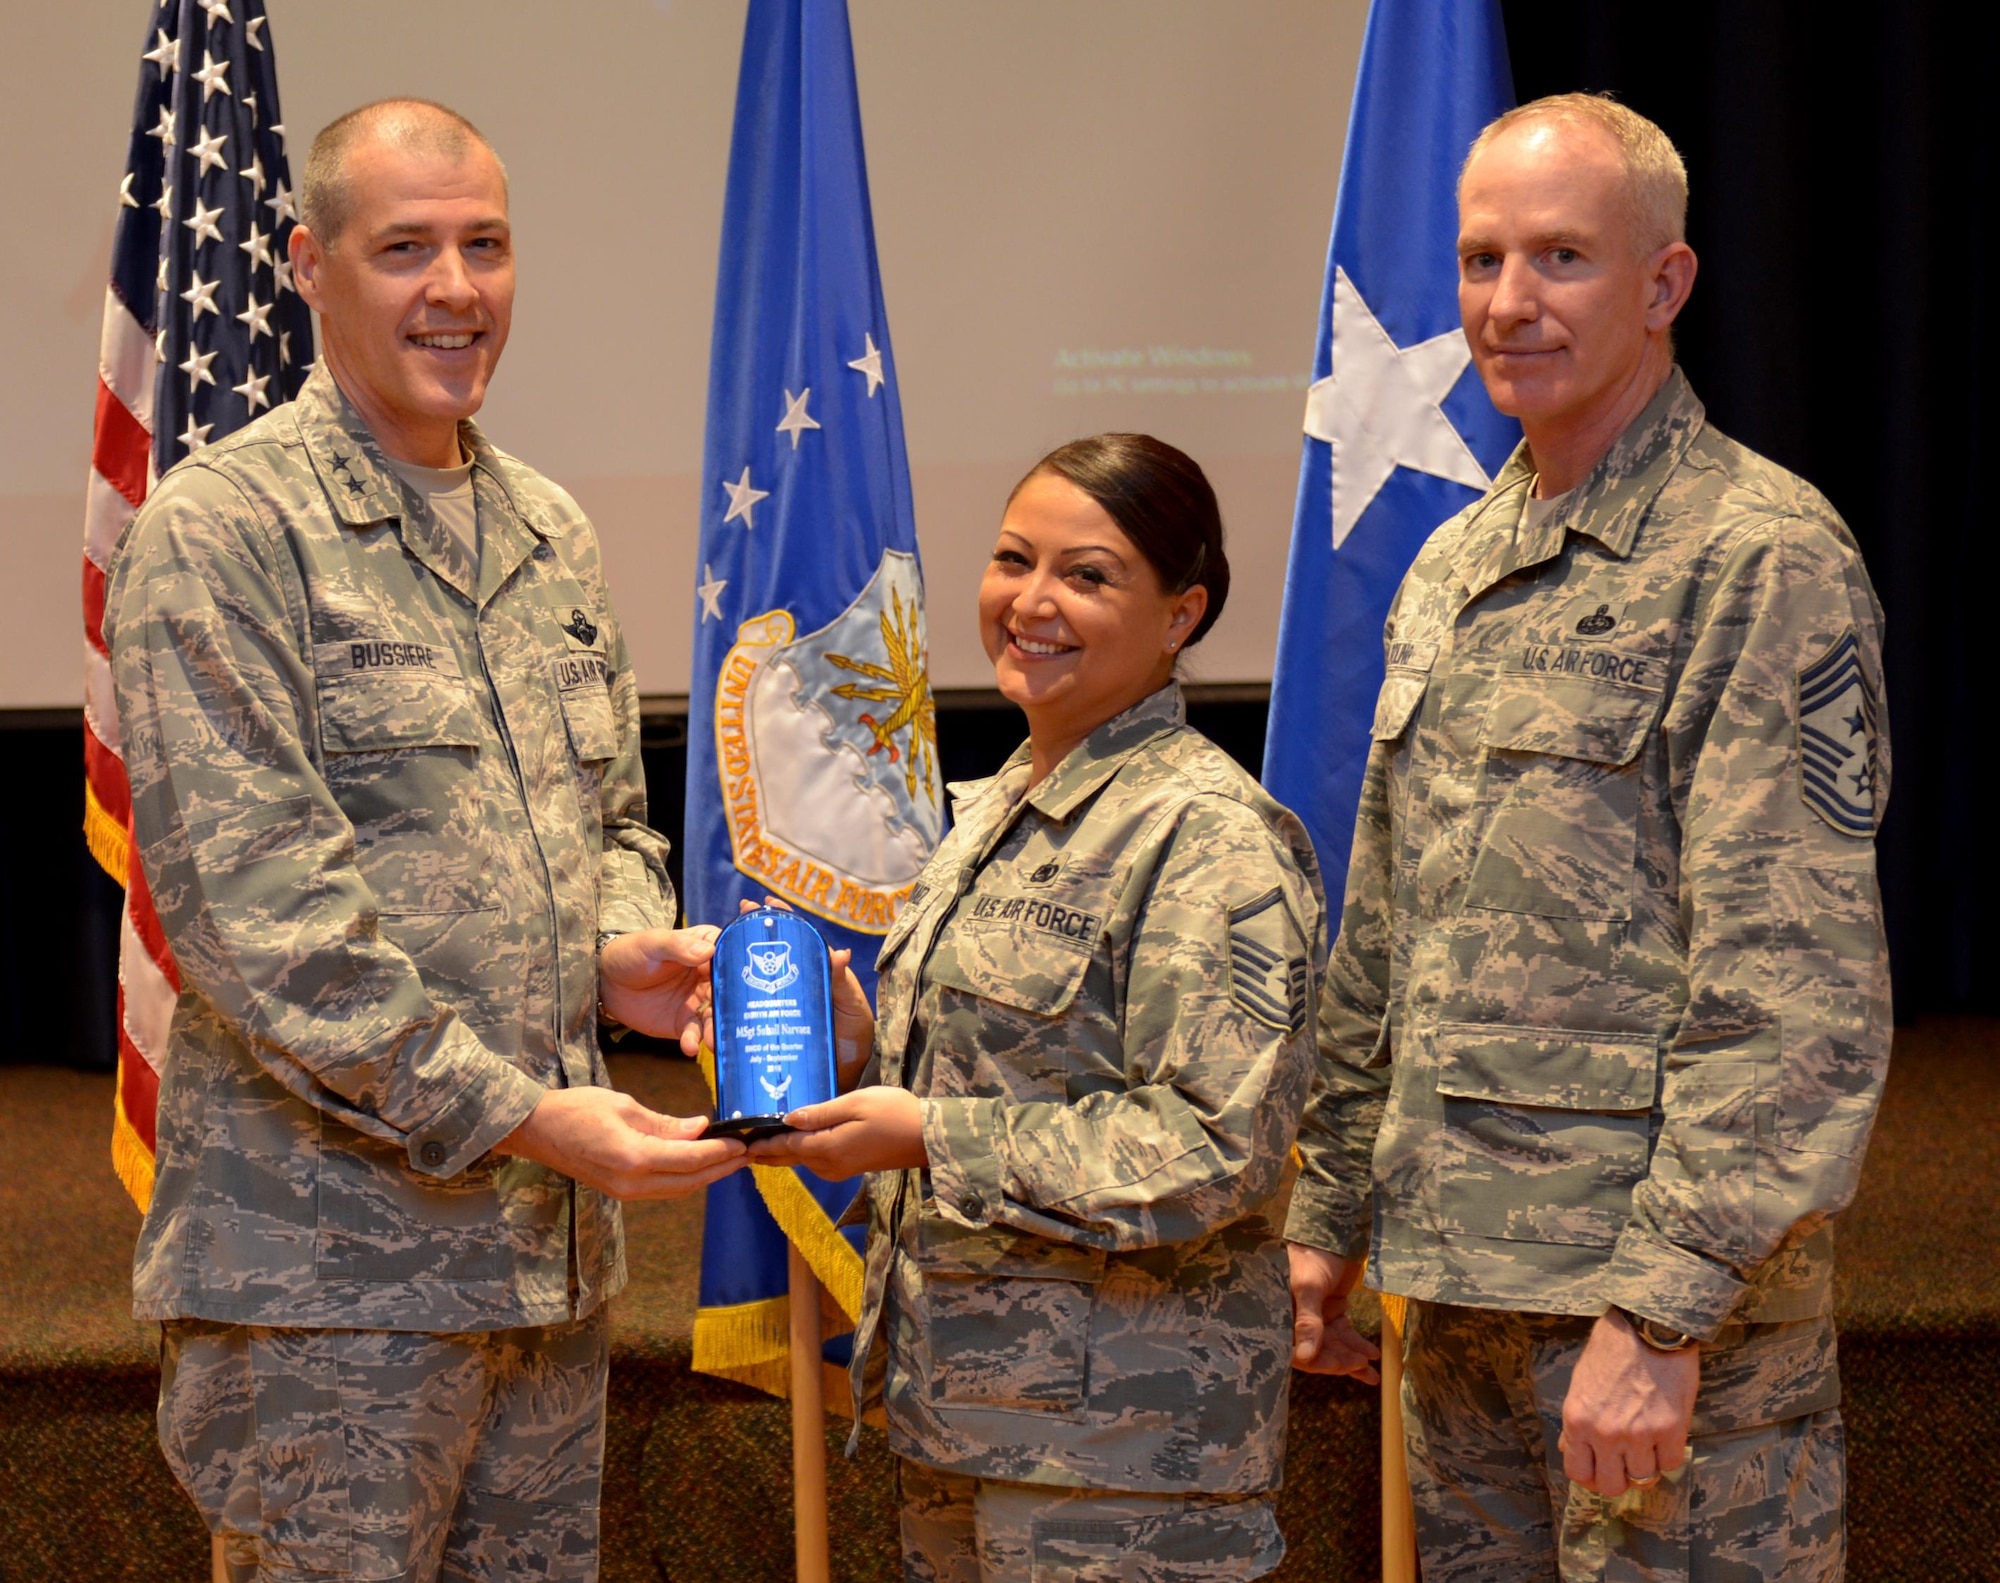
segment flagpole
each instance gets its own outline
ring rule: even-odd
[[[828,1583],[830,1575],[826,1481],[826,1449],[821,1328],[820,1283],[797,1245],[788,1241],[790,1398],[792,1413],[796,1576],[799,1583]]]
[[[1409,1477],[1401,1397],[1403,1369],[1402,1352],[1403,1302],[1385,1296],[1380,1336],[1382,1569],[1383,1583],[1418,1583],[1419,1573],[1414,1527],[1413,1499]]]

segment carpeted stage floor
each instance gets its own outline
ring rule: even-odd
[[[1888,1094],[1857,1203],[1841,1224],[1839,1301],[1850,1448],[1851,1578],[1860,1583],[2000,1578],[2000,1296],[2000,1021],[1931,1020],[1900,1032]],[[207,1576],[207,1538],[168,1475],[152,1438],[158,1332],[129,1319],[128,1261],[136,1217],[108,1169],[111,1079],[50,1068],[0,1068],[0,1578],[13,1583],[194,1583]],[[605,1583],[718,1583],[789,1576],[789,1429],[785,1405],[687,1371],[701,1213],[699,1202],[635,1206],[629,1214],[633,1284],[617,1302],[603,1527]],[[1377,1409],[1372,1390],[1308,1379],[1297,1386],[1281,1520],[1292,1550],[1280,1578],[1328,1583],[1379,1577]],[[888,1456],[872,1430],[857,1462],[830,1457],[836,1580],[859,1582],[896,1576]],[[686,1063],[643,1056],[614,1057],[617,1081],[652,1105],[685,1113],[700,1106],[699,1080]]]

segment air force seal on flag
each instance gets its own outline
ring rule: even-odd
[[[1847,834],[1865,837],[1873,834],[1875,814],[1876,708],[1859,661],[1859,645],[1851,628],[1819,659],[1798,673],[1798,694],[1801,791],[1804,801],[1834,828]]]
[[[780,609],[746,620],[720,667],[715,694],[716,747],[735,866],[796,906],[860,932],[886,934],[942,832],[936,768],[935,708],[927,673],[920,576],[912,553],[888,549],[867,585],[842,614],[816,632],[797,636],[790,612]]]

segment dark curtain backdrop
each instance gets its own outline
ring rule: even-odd
[[[1518,99],[1602,89],[1661,124],[1685,155],[1691,186],[1689,237],[1701,267],[1679,334],[1680,359],[1719,428],[1817,484],[1854,529],[1887,613],[1887,677],[1896,774],[1880,846],[1900,1017],[1949,1010],[2000,1010],[1995,978],[2000,839],[1992,786],[1979,780],[1983,682],[1993,676],[2000,560],[1978,480],[1992,406],[1984,387],[1995,365],[1994,262],[1985,250],[1996,193],[1985,30],[1930,4],[1847,8],[1763,0],[1691,0],[1666,8],[1588,0],[1519,0],[1504,7]]]
[[[1881,847],[1901,1017],[1952,1010],[1999,1011],[2000,825],[1976,767],[1988,737],[1984,683],[1997,669],[1988,639],[2000,633],[2000,548],[1978,509],[1988,370],[1995,366],[1994,264],[1984,247],[1996,194],[1981,35],[1923,5],[1840,12],[1822,4],[1695,0],[1670,10],[1599,0],[1519,0],[1504,7],[1518,96],[1607,89],[1663,125],[1687,157],[1693,191],[1689,234],[1702,268],[1678,337],[1684,366],[1722,429],[1819,485],[1854,528],[1888,613],[1888,674],[1896,774]],[[80,735],[73,723],[15,715],[0,735],[0,1062],[108,1066],[112,1061],[118,891],[97,873],[80,841]],[[1019,714],[957,697],[940,708],[940,754],[949,779],[989,773],[1021,737]],[[1225,688],[1202,703],[1195,720],[1254,770],[1261,758],[1264,707],[1254,692]],[[677,833],[685,767],[684,726],[650,722],[647,758],[657,824]]]

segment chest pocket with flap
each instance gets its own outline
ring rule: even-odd
[[[479,759],[487,728],[464,681],[456,675],[415,669],[323,675],[317,690],[320,738],[328,785],[355,832],[357,861],[384,914],[454,913],[490,904],[480,870],[480,854],[486,850],[486,804],[480,782]]]
[[[1593,920],[1628,920],[1635,877],[1643,746],[1663,704],[1663,693],[1575,677],[1504,673],[1496,680],[1484,727],[1487,827],[1467,885],[1466,907]]]
[[[1394,641],[1389,643],[1384,680],[1379,691],[1371,727],[1372,739],[1384,742],[1394,741],[1404,733],[1423,699],[1439,649],[1438,642]]]
[[[1074,917],[1091,920],[1075,938],[1052,931],[1069,923],[1070,910],[1055,902],[1039,899],[1037,916],[1046,916],[1052,928],[1045,931],[1018,920],[965,918],[963,902],[959,919],[946,925],[923,970],[931,981],[1016,1010],[1047,1018],[1060,1016],[1074,1000],[1090,962],[1101,919],[1077,909]]]

